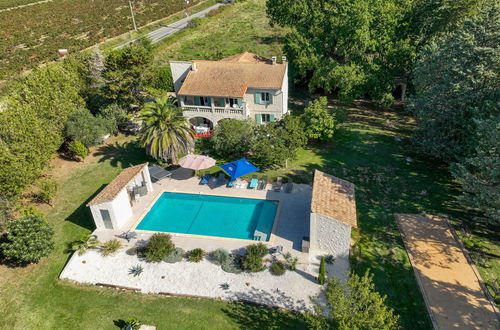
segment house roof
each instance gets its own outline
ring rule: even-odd
[[[281,89],[286,72],[287,64],[277,64],[273,65],[270,61],[263,59],[252,53],[242,53],[225,59],[220,61],[192,61],[196,67],[195,71],[191,70],[187,75],[178,93],[180,95],[196,95],[216,97],[230,97],[241,98],[245,95],[247,88],[276,89]]]
[[[97,195],[86,205],[90,206],[103,203],[112,201],[119,193],[122,189],[126,187],[146,166],[147,168],[148,163],[144,163],[139,165],[133,166],[125,169],[114,179]]]
[[[355,200],[355,187],[352,183],[320,171],[316,170],[314,174],[313,190],[312,194],[311,211],[331,218],[346,224],[357,229],[356,203]]]

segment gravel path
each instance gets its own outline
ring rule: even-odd
[[[206,260],[199,263],[184,261],[173,264],[163,262],[157,263],[147,263],[127,254],[122,250],[111,256],[104,257],[98,251],[92,250],[81,256],[75,253],[61,274],[60,278],[72,280],[77,282],[95,284],[99,283],[116,285],[140,289],[142,293],[163,293],[198,296],[233,300],[250,301],[262,304],[296,310],[304,310],[311,307],[310,297],[317,295],[320,291],[320,287],[315,279],[317,275],[317,263],[298,265],[297,271],[287,271],[283,276],[274,276],[267,270],[257,273],[249,273],[233,274],[224,272],[220,267]],[[140,264],[144,270],[140,276],[135,277],[128,274],[130,267]],[[220,286],[225,283],[229,284],[229,289],[225,290]]]

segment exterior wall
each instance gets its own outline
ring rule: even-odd
[[[283,98],[284,94],[283,91],[275,89],[258,89],[248,88],[244,98],[247,108],[249,117],[255,121],[255,114],[273,114],[277,120],[281,119],[283,114]],[[255,104],[255,93],[259,93],[261,92],[268,92],[272,94],[272,104]]]
[[[234,114],[228,113],[213,113],[212,114],[211,109],[207,109],[207,111],[206,112],[194,111],[183,111],[183,116],[187,118],[188,120],[192,118],[199,117],[205,118],[209,120],[213,123],[214,126],[216,126],[217,122],[221,120],[221,119],[225,119],[229,118],[238,119],[242,120],[248,118],[242,114],[232,113]]]
[[[282,89],[283,97],[283,101],[282,114],[286,114],[288,111],[288,93],[289,89],[288,84],[288,65],[287,63],[285,74],[283,81]]]
[[[123,189],[118,195],[111,203],[112,211],[111,217],[114,229],[118,229],[122,228],[132,216],[132,207],[130,206],[129,197],[126,189]]]
[[[192,64],[192,62],[188,61],[172,61],[171,63],[170,61],[170,66],[172,73],[172,77],[173,79],[175,92],[177,93],[182,85],[182,83],[191,68]]]
[[[129,220],[132,215],[132,208],[130,205],[128,194],[125,188],[124,188],[113,201],[94,205],[90,207],[91,211],[96,227],[100,230],[104,230],[105,228],[101,215],[100,210],[108,210],[113,228],[114,230],[119,229]]]
[[[348,256],[351,236],[351,227],[348,225],[317,213],[311,213],[310,218],[310,241],[311,245],[310,249],[316,251],[323,251],[332,254],[335,258]]]

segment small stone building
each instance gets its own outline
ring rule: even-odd
[[[312,195],[310,221],[310,250],[318,253],[331,254],[336,258],[347,258],[349,254],[351,235],[351,228],[357,228],[357,221],[355,195],[355,187],[352,183],[316,170],[314,176]]]
[[[129,221],[133,214],[132,208],[135,202],[143,196],[153,191],[153,188],[148,168],[148,163],[134,166],[125,169],[86,205],[90,208],[97,229],[120,229]]]

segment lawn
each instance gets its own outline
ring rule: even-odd
[[[66,249],[68,243],[92,231],[94,227],[86,203],[123,168],[149,160],[132,138],[120,136],[114,139],[113,143],[99,148],[83,164],[59,160],[55,160],[53,173],[60,186],[53,208],[44,208],[48,216],[48,220],[55,228],[55,236],[56,248],[54,253],[39,264],[23,268],[8,268],[0,265],[0,325],[10,329],[30,329],[34,328],[49,329],[107,329],[114,328],[114,322],[135,316],[147,323],[154,324],[160,329],[180,329],[201,328],[205,329],[236,328],[252,328],[257,329],[269,324],[281,328],[299,328],[302,322],[292,314],[247,305],[231,304],[214,300],[175,298],[124,292],[84,285],[78,285],[56,279],[70,256]]]

